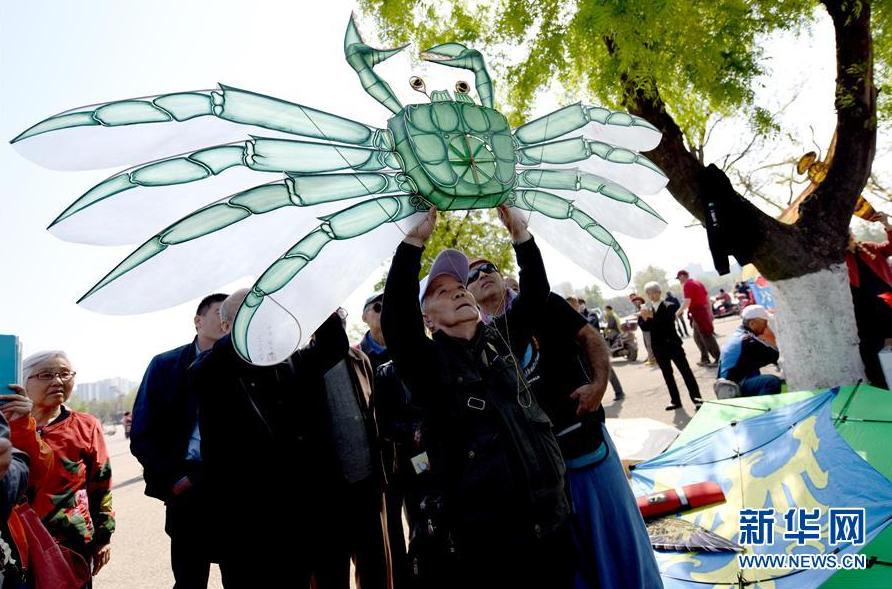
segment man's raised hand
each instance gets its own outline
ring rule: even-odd
[[[518,209],[502,205],[497,208],[499,219],[508,230],[514,243],[517,244],[522,243],[528,240],[532,237],[527,228],[528,223],[526,218]]]
[[[405,235],[404,242],[419,247],[423,247],[432,234],[437,222],[437,211],[436,207],[431,207],[423,219]]]

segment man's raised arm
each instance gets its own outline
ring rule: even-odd
[[[411,230],[397,249],[387,276],[382,303],[381,324],[387,346],[400,377],[413,392],[423,393],[426,389],[421,383],[431,375],[432,357],[432,343],[426,335],[420,306],[418,277],[420,272],[423,249],[436,224],[437,214],[436,209],[432,208],[421,223]]]

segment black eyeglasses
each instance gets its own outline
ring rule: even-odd
[[[492,263],[487,262],[477,266],[470,271],[468,275],[468,283],[469,285],[475,282],[480,278],[480,274],[483,273],[490,274],[499,272],[498,268]]]

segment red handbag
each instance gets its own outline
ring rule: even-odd
[[[81,555],[59,544],[48,531],[32,507],[27,504],[19,504],[14,508],[13,517],[19,518],[27,545],[24,551],[20,549],[23,559],[27,553],[27,571],[32,581],[34,589],[81,589],[91,578],[90,567]]]

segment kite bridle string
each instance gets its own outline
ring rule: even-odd
[[[356,172],[355,177],[360,184],[364,187],[371,196],[376,193],[361,179],[361,171],[355,170],[350,162],[342,152],[340,145],[332,144],[331,146],[348,167]],[[301,111],[313,125],[322,137],[324,139],[328,141],[332,141],[322,129],[318,126],[313,118],[305,111],[303,106],[298,104]],[[375,197],[374,200],[376,204],[388,217],[391,215]],[[405,238],[407,234],[397,223],[394,224],[403,236]],[[396,154],[395,146],[391,152]]]

